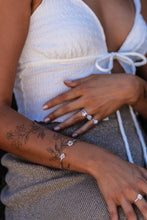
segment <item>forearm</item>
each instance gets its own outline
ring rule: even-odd
[[[65,153],[66,157],[63,161],[63,168],[73,170],[79,172],[89,173],[90,169],[89,165],[93,159],[92,159],[95,154],[99,155],[99,149],[102,150],[102,148],[93,145],[78,141],[74,143],[74,145],[70,147],[67,144],[68,141],[73,139],[68,137],[52,131],[37,124],[28,119],[14,111],[10,108],[6,106],[0,107],[0,121],[1,119],[0,128],[1,132],[0,133],[0,145],[2,149],[20,157],[33,162],[43,165],[51,167],[60,168],[60,158],[59,158],[62,153]]]

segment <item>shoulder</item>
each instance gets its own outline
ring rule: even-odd
[[[142,11],[141,11],[144,18],[147,23],[147,0],[140,0],[141,2],[142,7]]]

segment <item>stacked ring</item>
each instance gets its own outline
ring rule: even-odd
[[[93,122],[95,125],[98,124],[98,120],[93,118],[93,120],[92,118]]]
[[[85,109],[82,109],[82,117],[86,117],[88,115]]]
[[[86,119],[87,117],[87,120],[92,120],[92,115],[87,115]]]
[[[136,202],[139,200],[142,200],[143,198],[144,197],[140,194],[138,194],[136,199],[133,201]]]
[[[82,109],[82,117],[86,117],[88,119],[86,120],[91,120],[92,118],[92,116],[88,114],[86,110],[84,109]]]
[[[90,121],[91,120],[93,120],[94,125],[98,124],[98,120],[93,118],[91,114],[90,116],[85,109],[82,109],[81,113],[82,111],[82,117],[88,118],[86,119]]]

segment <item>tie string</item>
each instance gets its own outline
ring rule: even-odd
[[[132,70],[132,74],[135,75],[136,73],[136,67],[138,67],[146,64],[147,62],[147,60],[145,56],[139,53],[135,52],[110,52],[112,53],[107,53],[103,55],[99,58],[97,59],[95,64],[97,69],[102,72],[107,73],[111,73],[111,71],[113,68],[113,61],[116,60],[119,62],[120,62],[121,67],[122,66],[121,62],[130,66]],[[126,133],[123,125],[123,121],[119,109],[116,113],[118,121],[121,134],[126,150],[129,162],[134,163],[130,148],[130,147]],[[144,156],[145,163],[147,166],[147,147],[141,130],[137,121],[136,116],[131,106],[129,106],[131,115],[136,129],[140,142],[141,143]],[[108,63],[107,67],[103,67],[101,64],[105,62]],[[138,61],[133,61],[136,60]]]
[[[131,66],[133,76],[136,72],[136,67],[138,67],[146,64],[147,62],[147,60],[145,56],[139,53],[135,52],[110,52],[112,53],[107,53],[103,55],[101,55],[101,57],[97,59],[95,64],[97,69],[101,71],[102,72],[106,73],[110,73],[113,68],[113,61],[116,60],[124,63],[130,66]],[[107,67],[103,67],[101,64],[105,62],[106,60],[108,63]],[[136,60],[140,60],[138,61],[134,61],[134,59]],[[121,66],[121,63],[120,64]]]

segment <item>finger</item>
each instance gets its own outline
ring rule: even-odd
[[[63,122],[54,127],[54,131],[55,129],[57,131],[68,127],[84,119],[86,117],[83,117],[81,111],[79,111],[79,112],[73,115],[69,118],[67,119]]]
[[[81,84],[83,81],[82,79],[77,79],[79,80],[72,80],[74,81],[69,80],[65,80],[64,82],[66,86],[73,88]]]
[[[143,175],[144,177],[147,181],[147,172],[144,168]]]
[[[124,199],[121,204],[121,206],[128,220],[137,220],[137,217],[135,212],[130,202]]]
[[[70,90],[59,95],[46,102],[43,106],[43,110],[46,110],[59,104],[62,104],[63,103],[79,97],[81,96],[80,91],[79,93],[79,89],[75,88],[71,90]]]
[[[147,170],[145,168],[139,167],[139,168],[141,171],[145,179],[147,180]]]
[[[144,194],[142,195],[147,195],[147,183],[146,179],[140,178],[142,179],[139,179],[137,184],[139,189],[140,189],[140,192]]]
[[[71,102],[67,104],[63,105],[55,110],[55,111],[52,112],[44,118],[44,122],[48,122],[47,123],[54,120],[59,117],[71,112],[72,112],[81,108],[82,108],[81,105],[81,99],[77,99],[77,100]]]
[[[113,201],[106,201],[109,213],[110,217],[111,220],[118,220],[118,214],[117,207]]]
[[[84,133],[88,130],[92,128],[94,125],[95,127],[95,125],[93,120],[94,119],[90,120],[87,122],[81,127],[77,130],[73,132],[72,137],[75,137],[80,135]],[[93,118],[96,120],[99,120],[97,118]]]
[[[94,76],[96,75],[94,74],[92,74],[86,77],[74,80],[65,80],[64,82],[67,86],[71,87],[75,87],[79,85],[89,79],[93,77]]]
[[[147,203],[143,197],[141,200],[137,200],[135,203],[135,204],[138,208],[142,214],[145,218],[146,220],[147,218]]]

